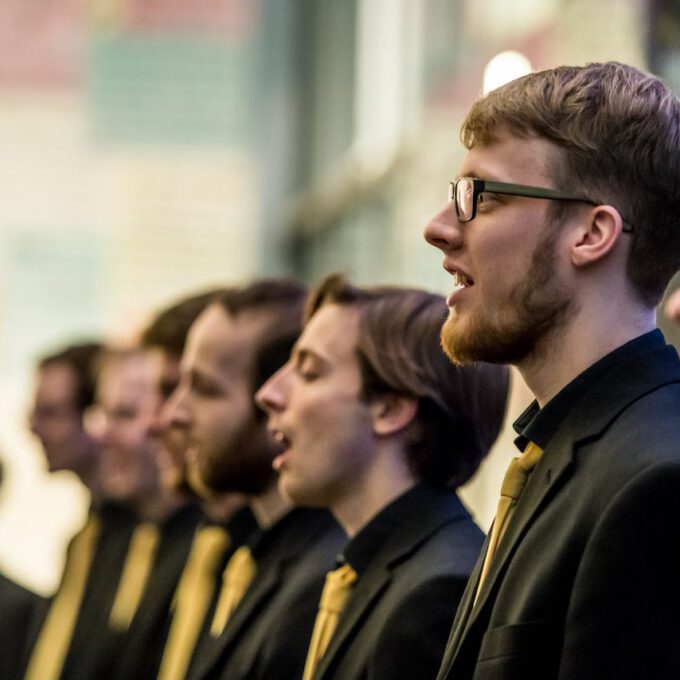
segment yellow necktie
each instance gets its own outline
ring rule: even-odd
[[[72,542],[61,585],[51,605],[33,650],[25,676],[25,680],[56,680],[61,674],[77,619],[100,530],[100,521],[91,515],[85,526],[76,536]]]
[[[236,550],[230,559],[223,573],[223,582],[211,628],[211,635],[216,638],[221,635],[229,619],[248,589],[256,573],[256,564],[250,549],[245,545]]]
[[[489,571],[495,554],[508,525],[518,500],[533,470],[543,454],[543,450],[532,442],[529,442],[522,455],[513,458],[505,474],[501,488],[501,493],[493,526],[478,585],[475,602]]]
[[[304,669],[303,680],[312,680],[318,666],[331,640],[336,629],[342,612],[345,606],[353,585],[358,577],[357,572],[350,566],[346,564],[328,573],[322,593],[318,613],[316,618]]]
[[[230,541],[228,533],[220,527],[212,526],[200,529],[195,536],[189,556],[178,585],[175,597],[175,609],[158,675],[156,680],[181,680],[185,678],[215,587],[216,573],[220,560]]]
[[[129,627],[141,600],[152,568],[159,540],[159,531],[157,525],[150,523],[143,523],[136,527],[131,538],[125,562],[118,587],[109,617],[109,624],[112,629],[119,631],[126,631]]]

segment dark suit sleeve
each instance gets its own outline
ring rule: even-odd
[[[369,663],[368,680],[412,680],[416,678],[427,680],[436,677],[458,604],[464,591],[467,579],[460,577],[441,577],[421,584],[411,592],[395,610],[381,632]]]
[[[680,468],[676,465],[660,464],[646,470],[627,484],[603,511],[581,559],[566,620],[559,676],[560,680],[593,680],[605,678],[652,680],[680,677],[680,565],[677,523],[680,516]]]
[[[45,602],[42,598],[10,580],[0,574],[0,680],[15,680],[23,676],[27,653],[32,642],[33,625],[38,614],[44,608]]]

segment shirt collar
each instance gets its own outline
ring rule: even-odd
[[[658,328],[632,340],[617,348],[589,367],[568,384],[541,409],[536,401],[532,402],[514,422],[513,427],[518,434],[514,441],[519,450],[523,451],[529,441],[533,442],[544,450],[568,413],[587,391],[615,366],[631,361],[638,355],[665,345],[664,336]]]
[[[286,542],[289,532],[294,531],[297,523],[309,511],[301,508],[293,508],[274,524],[266,529],[256,529],[248,537],[247,544],[251,551],[253,558],[257,560],[261,558],[266,554],[272,551],[276,552],[279,545]]]

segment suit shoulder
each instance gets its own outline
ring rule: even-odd
[[[405,530],[394,537],[393,559],[390,564],[398,571],[413,571],[422,577],[429,576],[455,574],[467,576],[471,572],[484,542],[484,534],[455,493],[450,491],[432,490],[430,498],[426,499],[421,512]]]

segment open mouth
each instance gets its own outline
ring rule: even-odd
[[[464,273],[456,270],[451,270],[451,272],[455,285],[459,287],[469,287],[474,285],[474,281]]]
[[[274,428],[271,432],[273,437],[275,441],[281,445],[284,450],[288,449],[290,446],[290,441],[288,437],[281,431]]]

